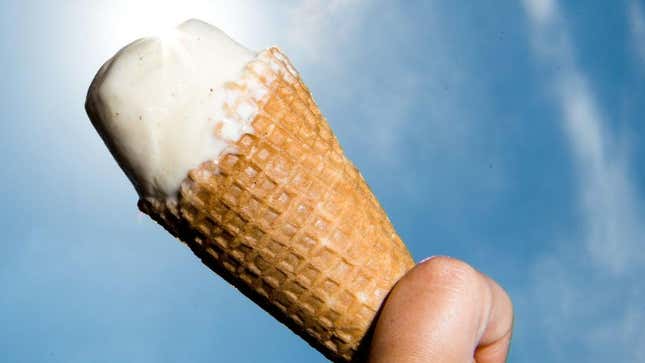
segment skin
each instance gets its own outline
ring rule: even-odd
[[[506,359],[511,338],[513,321],[513,310],[511,300],[505,291],[494,281],[462,261],[447,257],[434,257],[420,263],[403,277],[394,288],[386,301],[376,324],[368,359],[369,363],[395,362],[400,363],[472,363],[504,363]]]

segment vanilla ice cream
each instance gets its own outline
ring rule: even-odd
[[[250,122],[256,110],[239,103],[234,118],[228,108],[237,94],[234,89],[226,88],[227,82],[243,79],[244,70],[248,63],[257,57],[256,53],[240,45],[217,28],[198,20],[188,20],[162,38],[146,38],[135,41],[122,49],[102,66],[92,83],[87,96],[86,108],[94,125],[141,197],[174,197],[187,173],[205,160],[215,160],[245,133],[252,133]],[[255,97],[261,97],[263,90],[255,89]]]

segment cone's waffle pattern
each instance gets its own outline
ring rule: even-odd
[[[265,51],[246,68],[245,82],[229,84],[229,88],[240,92],[241,97],[234,97],[230,109],[234,115],[240,103],[252,102],[256,113],[252,120],[253,133],[244,134],[231,151],[224,154],[216,161],[207,161],[192,171],[183,183],[177,200],[141,199],[140,208],[189,245],[204,262],[328,357],[337,361],[350,361],[357,353],[360,344],[386,295],[398,279],[413,266],[413,260],[359,172],[344,155],[336,139],[299,76],[284,55],[274,48]],[[255,84],[255,92],[249,92],[247,84]],[[265,92],[258,91],[257,82],[261,83]]]

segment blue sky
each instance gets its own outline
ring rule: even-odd
[[[532,0],[487,2],[347,0],[233,1],[18,1],[0,0],[0,104],[4,114],[0,127],[0,174],[6,182],[0,197],[0,223],[4,234],[0,248],[0,362],[245,362],[324,361],[321,356],[201,265],[191,252],[136,209],[137,196],[91,126],[82,108],[86,90],[97,68],[122,45],[158,27],[174,25],[192,16],[211,22],[256,50],[278,44],[297,66],[351,159],[358,165],[416,259],[443,253],[465,260],[499,281],[513,297],[517,315],[510,362],[645,362],[645,283],[645,140],[645,3],[639,0],[581,1]]]

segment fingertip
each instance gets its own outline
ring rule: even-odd
[[[376,327],[370,356],[373,362],[388,362],[435,361],[440,358],[447,362],[461,361],[468,356],[472,357],[480,329],[482,293],[487,287],[480,274],[468,264],[460,260],[446,256],[435,256],[420,262],[399,281],[387,299]]]
[[[482,289],[482,280],[479,272],[466,262],[449,256],[432,256],[423,260],[412,269],[409,273],[405,275],[401,282],[405,284],[411,282],[420,284],[422,288],[433,288],[437,285],[459,290],[470,289]]]

